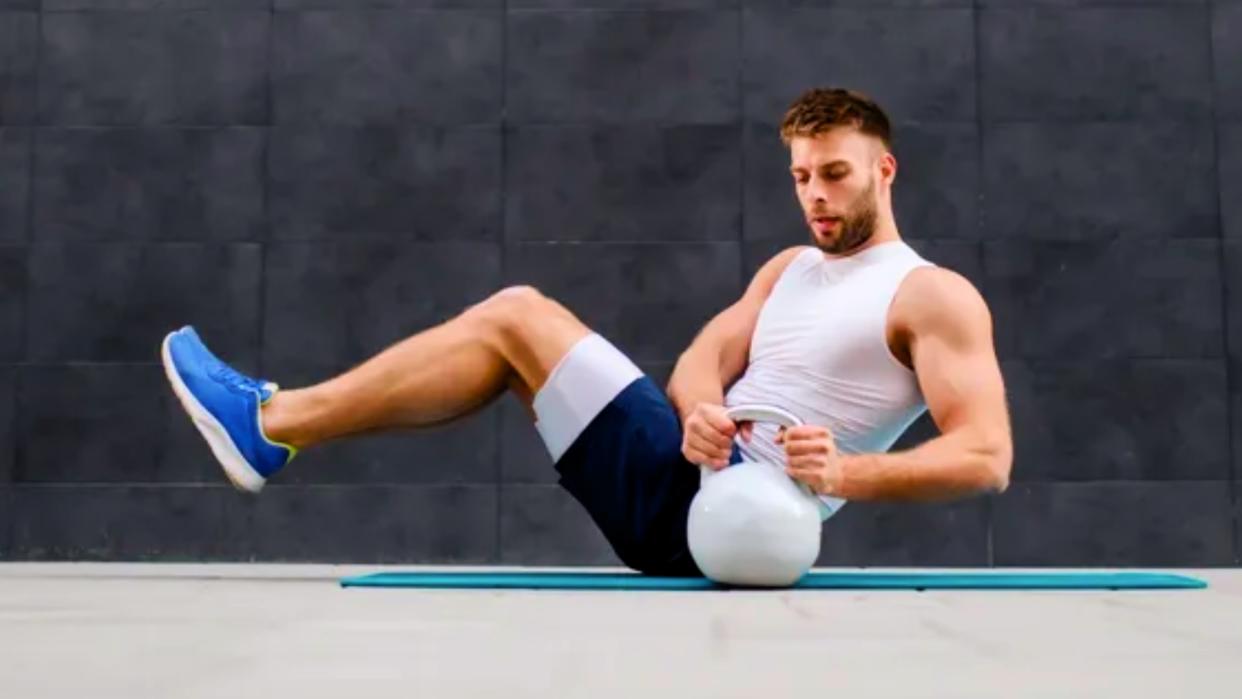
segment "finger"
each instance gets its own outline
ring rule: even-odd
[[[826,428],[813,425],[802,425],[789,428],[786,439],[791,441],[813,439],[831,438],[831,432]]]
[[[833,454],[835,447],[831,442],[825,441],[821,439],[815,440],[805,440],[788,442],[785,447],[786,454],[791,456],[812,455],[824,456]]]
[[[822,467],[822,461],[816,458],[808,456],[792,457],[787,462],[786,469],[801,472],[807,472],[816,471]]]
[[[730,450],[727,446],[723,447],[703,438],[698,435],[692,434],[688,436],[688,444],[691,449],[698,452],[705,459],[712,462],[727,460]]]
[[[806,469],[801,469],[787,468],[786,472],[789,477],[801,483],[811,484],[814,477],[814,472]]]
[[[716,459],[698,450],[691,448],[686,448],[682,452],[685,459],[692,464],[701,466],[705,466],[714,470],[719,470],[728,464],[723,460]]]
[[[716,449],[729,450],[732,445],[732,440],[729,436],[719,433],[709,426],[705,425],[699,425],[690,431],[690,436],[699,441]]]
[[[746,421],[739,423],[739,433],[744,442],[750,443],[753,433],[753,422],[749,421]]]
[[[718,410],[704,410],[703,416],[708,425],[709,425],[718,432],[725,435],[731,439],[737,430],[737,425],[727,417],[728,416],[722,408]]]

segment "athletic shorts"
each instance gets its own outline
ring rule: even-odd
[[[642,573],[667,576],[701,576],[687,548],[686,525],[690,504],[700,485],[700,467],[690,464],[681,454],[682,430],[678,414],[662,389],[611,343],[596,333],[581,339],[558,364],[534,398],[536,428],[556,465],[561,485],[583,505],[623,563]],[[735,445],[731,463],[742,460]]]

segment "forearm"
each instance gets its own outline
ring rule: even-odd
[[[843,457],[841,484],[833,495],[848,500],[947,501],[978,494],[1003,492],[1007,488],[1011,456],[1009,446],[998,443],[989,444],[969,435],[948,433],[930,440],[910,450],[889,453],[848,455]]]

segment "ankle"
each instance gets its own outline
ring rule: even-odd
[[[278,390],[260,409],[260,427],[264,436],[270,441],[288,445],[300,450],[305,446],[305,442],[297,433],[295,420],[297,397],[295,391]]]

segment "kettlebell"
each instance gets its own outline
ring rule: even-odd
[[[784,465],[758,461],[743,461],[718,471],[702,465],[700,489],[692,501],[687,522],[687,535],[690,552],[695,562],[707,578],[722,584],[756,587],[782,587],[794,584],[811,568],[819,553],[822,522],[819,500],[811,490],[785,474]],[[804,424],[796,415],[775,406],[751,404],[731,407],[726,414],[733,421],[770,422],[787,428]]]

